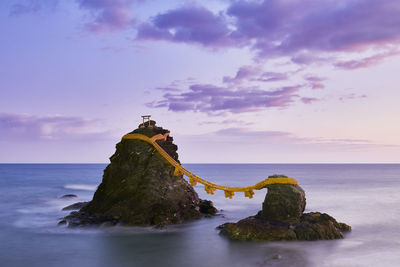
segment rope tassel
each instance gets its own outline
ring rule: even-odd
[[[183,172],[177,167],[175,167],[174,172],[174,176],[179,176],[183,174]]]
[[[253,190],[248,190],[250,191],[245,191],[244,193],[245,197],[249,197],[250,199],[253,198],[254,193]]]
[[[232,191],[230,191],[224,190],[225,197],[228,198],[232,199],[233,195],[234,197],[234,192]]]
[[[190,186],[194,186],[197,185],[197,181],[192,177],[189,177],[189,183],[192,185]]]
[[[205,191],[209,194],[214,194],[214,193],[216,189],[216,188],[213,187],[208,185],[205,185]]]

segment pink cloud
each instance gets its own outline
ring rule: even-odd
[[[335,63],[334,65],[339,68],[346,69],[353,69],[366,68],[372,66],[377,65],[389,57],[396,56],[400,54],[400,51],[389,51],[382,53],[378,54],[368,57],[366,57],[362,59],[345,61],[340,61]]]
[[[305,104],[311,104],[315,102],[320,100],[321,99],[310,97],[302,97],[300,100]]]
[[[313,90],[320,89],[324,89],[325,87],[325,85],[321,83],[311,83],[311,87]]]
[[[246,66],[241,66],[234,77],[230,77],[228,76],[223,77],[223,82],[226,83],[230,83],[239,84],[243,82],[245,80],[247,80],[253,77],[258,74],[262,71],[260,67]]]
[[[96,33],[105,32],[110,32],[118,30],[122,30],[127,28],[133,26],[135,22],[132,11],[132,5],[138,0],[75,0],[79,3],[80,7],[88,10],[92,12],[94,19],[90,22],[86,24],[88,30]]]
[[[352,93],[353,94],[344,95],[339,97],[339,100],[343,102],[344,101],[346,100],[361,99],[367,98],[367,95],[363,94],[364,95],[359,95]]]

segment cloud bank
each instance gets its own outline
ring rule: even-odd
[[[369,48],[385,48],[385,46],[399,44],[400,36],[398,29],[400,25],[400,2],[393,0],[382,1],[378,0],[321,1],[317,0],[302,1],[298,0],[285,1],[277,0],[265,0],[263,1],[233,1],[223,13],[216,14],[206,8],[196,5],[177,8],[157,15],[149,21],[141,24],[138,28],[138,39],[161,40],[188,43],[194,43],[209,47],[240,47],[247,46],[257,52],[258,56],[264,57],[279,56],[291,56],[295,59],[313,52],[357,52]],[[314,61],[316,57],[309,56],[309,60]]]
[[[33,141],[45,140],[49,141],[54,140],[94,140],[103,139],[108,137],[108,133],[98,125],[100,123],[95,120],[90,120],[78,117],[58,116],[37,116],[16,114],[0,113],[0,138],[3,140],[18,140],[22,141],[26,140]]]
[[[175,93],[168,92],[164,95],[162,100],[148,103],[148,106],[156,108],[165,107],[172,111],[187,111],[204,112],[210,114],[215,114],[227,112],[233,113],[237,113],[253,111],[274,107],[283,108],[291,104],[298,97],[297,93],[301,86],[290,86],[278,88],[271,90],[262,90],[258,88],[245,88],[235,89],[227,87],[219,87],[214,85],[204,84],[195,84],[190,86],[186,91]]]

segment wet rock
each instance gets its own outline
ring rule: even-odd
[[[296,234],[289,227],[289,223],[283,223],[265,220],[256,216],[252,216],[239,221],[240,222],[235,223],[227,223],[220,226],[220,234],[227,236],[232,240],[251,241],[261,241],[266,240],[270,241],[289,240],[296,240]]]
[[[298,221],[300,218],[305,208],[306,203],[305,192],[300,186],[277,184],[267,186],[268,192],[263,203],[262,210],[258,216],[266,220],[289,221]],[[287,177],[283,175],[275,175],[268,177],[273,179],[276,178]]]
[[[74,194],[66,194],[60,197],[61,198],[75,198],[78,196]]]
[[[315,212],[311,212],[309,213],[303,214],[299,223],[295,225],[294,230],[298,239],[303,240],[313,240],[330,239],[334,239],[343,238],[343,232],[350,231],[351,227],[343,223],[339,223],[332,217],[325,213]]]
[[[60,221],[59,221],[58,225],[60,226],[68,224],[66,223],[68,222],[64,219]]]
[[[119,223],[119,220],[114,218],[115,217],[105,215],[103,214],[91,214],[86,212],[80,211],[75,211],[73,212],[72,212],[67,216],[63,219],[67,222],[69,227],[73,227],[90,226],[96,225],[100,226],[106,222],[112,224],[110,225],[115,225]]]
[[[351,227],[343,223],[339,223],[332,217],[327,214],[318,212],[303,213],[306,203],[304,190],[299,186],[279,184],[280,185],[269,185],[267,194],[261,210],[257,215],[246,218],[235,223],[226,223],[218,227],[220,234],[224,235],[233,240],[250,241],[269,241],[292,240],[319,240],[343,238],[343,232],[350,231]],[[274,175],[277,178],[283,176]]]
[[[212,201],[208,200],[200,200],[199,207],[200,208],[199,211],[204,214],[213,215],[215,215],[218,211],[214,206]]]
[[[63,211],[68,210],[78,210],[86,206],[89,202],[78,202],[76,203],[75,203],[65,207],[62,209]]]
[[[113,224],[150,226],[148,225],[168,225],[201,218],[201,212],[212,212],[212,207],[199,199],[197,194],[189,183],[181,176],[173,176],[174,169],[157,151],[151,144],[138,140],[127,140],[123,139],[116,146],[116,151],[110,159],[111,163],[105,168],[102,182],[96,191],[92,200],[78,212],[73,212],[65,218],[71,226],[99,224],[109,221]],[[168,130],[156,126],[154,120],[141,125],[131,133],[138,133],[151,137],[158,134],[167,134]],[[169,135],[165,141],[160,140],[156,142],[173,158],[178,161],[177,147],[173,142],[173,138]]]

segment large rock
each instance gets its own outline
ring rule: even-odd
[[[138,140],[122,140],[116,145],[116,152],[110,159],[111,163],[105,169],[102,182],[96,191],[92,200],[78,212],[74,212],[65,218],[70,226],[97,224],[107,223],[111,224],[136,225],[161,225],[179,223],[201,217],[201,211],[215,211],[208,206],[213,204],[202,202],[190,184],[181,176],[174,176],[174,169],[155,149],[151,144]],[[155,126],[155,122],[151,120],[150,124],[142,125],[131,133],[139,133],[151,137],[157,134],[164,134],[170,131]],[[157,141],[160,146],[178,162],[177,146],[173,143],[173,138],[169,136],[166,141]]]
[[[306,203],[304,190],[299,186],[280,184],[268,185],[268,190],[262,209],[257,215],[248,217],[236,223],[227,223],[219,226],[220,234],[227,236],[233,240],[268,241],[293,240],[318,240],[343,238],[343,232],[350,231],[351,227],[343,223],[339,223],[332,217],[327,214],[318,212],[303,213]],[[275,178],[286,177],[282,175],[275,175],[268,178]]]
[[[267,220],[286,221],[298,221],[300,218],[305,208],[306,202],[305,193],[303,189],[299,186],[290,185],[273,184],[267,186],[268,192],[263,203],[261,213],[258,215],[262,218]],[[275,175],[268,177],[272,179],[277,178],[286,177],[282,175]]]

